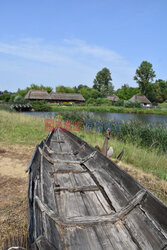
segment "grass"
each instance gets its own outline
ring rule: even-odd
[[[58,111],[74,111],[72,112],[80,111],[97,112],[101,112],[124,113],[128,113],[145,114],[167,114],[167,110],[165,109],[158,109],[134,108],[130,108],[111,106],[107,105],[95,106],[94,105],[90,106],[81,105],[67,106],[58,106],[57,104],[51,103],[49,105],[53,111],[57,112]]]
[[[4,104],[0,103],[0,110],[12,111],[9,104]]]
[[[6,144],[18,144],[25,145],[34,146],[40,142],[44,138],[45,138],[48,132],[44,130],[44,119],[36,117],[28,116],[18,113],[11,113],[4,111],[0,111],[0,141]],[[161,179],[167,180],[167,155],[153,148],[152,149],[140,147],[133,143],[127,142],[126,141],[122,142],[117,139],[113,137],[110,141],[114,149],[114,158],[118,155],[123,147],[125,151],[123,158],[123,161],[131,164],[147,173],[151,173]],[[88,132],[83,130],[75,133],[86,141],[93,146],[97,145],[102,146],[104,139],[104,135],[99,132]]]
[[[0,111],[0,139],[1,143],[14,144],[30,145],[34,145],[40,142],[40,141],[49,133],[44,130],[44,119],[43,119],[36,117],[31,117],[18,113],[13,112],[11,113],[4,111]]]
[[[167,152],[167,127],[164,125],[159,124],[159,125],[146,124],[140,121],[136,120],[134,121],[121,123],[120,125],[120,129],[116,130],[111,130],[113,134],[114,135],[120,140],[131,142],[135,143],[136,145],[141,146],[147,148],[156,148],[159,152],[164,151],[162,152]]]
[[[167,110],[167,102],[162,102],[164,103],[159,103],[158,106],[162,108],[161,109]]]

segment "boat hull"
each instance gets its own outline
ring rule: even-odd
[[[113,162],[87,143],[70,132],[59,129],[50,133],[46,139],[37,146],[27,170],[29,170],[29,189],[28,193],[29,205],[29,240],[31,249],[92,249],[164,249],[167,245],[167,207],[157,198]]]

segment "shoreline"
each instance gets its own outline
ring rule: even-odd
[[[78,106],[57,106],[54,104],[49,104],[50,107],[52,112],[63,111],[79,111],[96,112],[106,112],[117,113],[138,114],[154,114],[163,115],[167,115],[167,110],[161,109],[157,109],[139,108],[127,108],[123,107],[107,106]]]

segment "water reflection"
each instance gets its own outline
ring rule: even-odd
[[[79,115],[85,117],[85,119],[92,119],[100,121],[124,121],[138,120],[143,122],[143,123],[155,125],[162,124],[166,126],[167,126],[167,115],[149,114],[133,114],[121,113],[97,112],[93,112],[81,111],[83,112],[78,112]],[[63,115],[63,111],[60,112],[26,112],[25,114],[33,116],[41,117],[46,118],[55,118],[57,114],[61,113]],[[64,111],[66,114],[67,112],[68,111]]]

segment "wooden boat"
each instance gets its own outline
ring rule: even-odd
[[[100,152],[78,137],[67,131],[58,130],[52,131],[45,140],[37,146],[31,161],[28,167],[29,173],[29,189],[28,193],[29,203],[29,240],[31,249],[69,249],[73,250],[90,249],[147,249],[167,249],[167,206],[142,186],[133,178]]]

